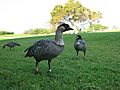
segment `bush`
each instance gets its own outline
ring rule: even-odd
[[[109,28],[106,26],[104,26],[100,24],[93,24],[94,30],[103,30]],[[90,25],[87,30],[90,31],[92,30],[92,27]]]
[[[53,32],[52,30],[48,29],[43,29],[39,28],[41,29],[37,28],[39,29],[33,29],[27,30],[23,33],[26,34],[49,34]]]
[[[0,31],[0,35],[10,34],[14,34],[14,32],[10,32],[4,31]]]

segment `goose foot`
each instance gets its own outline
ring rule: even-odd
[[[40,72],[36,71],[35,70],[35,74],[38,74]]]
[[[48,72],[49,73],[53,70],[49,69]]]

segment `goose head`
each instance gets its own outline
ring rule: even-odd
[[[18,44],[16,45],[20,46],[22,45]]]
[[[77,35],[77,39],[82,39],[82,36],[81,35]]]
[[[67,24],[60,24],[62,25],[58,26],[57,30],[59,30],[63,32],[71,30],[73,30],[73,28],[72,28]]]
[[[14,43],[18,46],[22,46],[18,43]]]

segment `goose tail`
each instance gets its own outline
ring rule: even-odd
[[[25,56],[26,57],[32,57],[34,53],[34,50],[32,45],[31,47],[30,47],[24,50],[26,51],[23,52],[27,52]]]

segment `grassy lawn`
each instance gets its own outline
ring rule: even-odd
[[[120,32],[112,32],[110,33],[82,33],[82,35],[85,39],[87,43],[88,48],[87,52],[86,59],[83,58],[83,53],[81,52],[78,57],[76,57],[76,53],[73,47],[73,44],[76,36],[71,34],[72,35],[64,35],[65,48],[61,55],[54,59],[51,64],[52,71],[51,73],[47,73],[48,68],[47,63],[47,61],[42,61],[44,62],[39,63],[39,68],[42,73],[37,74],[39,75],[34,75],[35,63],[33,58],[24,58],[25,54],[24,51],[27,47],[31,45],[36,41],[42,39],[54,39],[54,36],[43,36],[31,37],[14,39],[4,40],[0,40],[0,90],[120,90]],[[6,42],[13,41],[18,42],[22,45],[20,47],[16,47],[16,49],[10,51],[9,48],[2,49],[3,44],[8,43]]]

